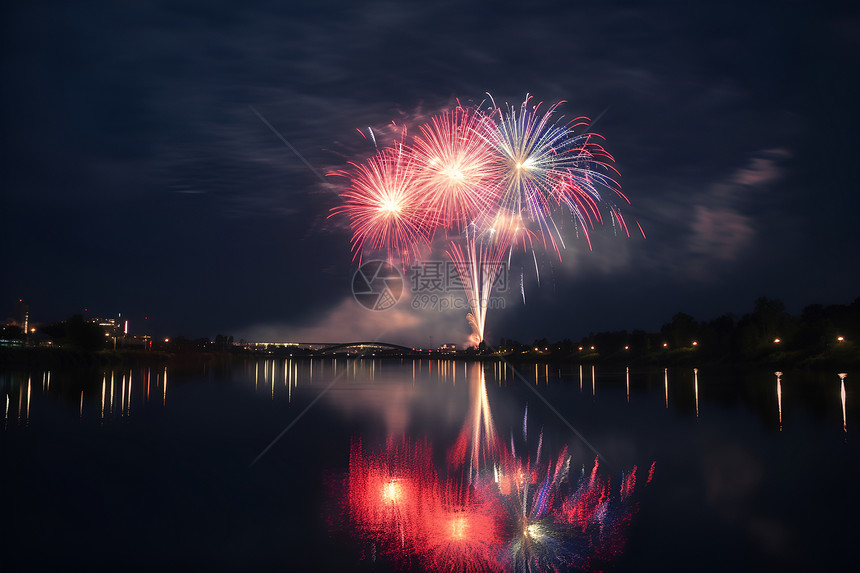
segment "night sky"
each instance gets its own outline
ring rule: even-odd
[[[29,302],[32,322],[51,323],[87,309],[89,315],[128,317],[132,333],[212,338],[218,333],[254,340],[338,341],[375,339],[427,346],[467,340],[465,311],[412,311],[405,302],[386,312],[366,311],[353,300],[350,287],[354,270],[346,218],[327,218],[346,180],[325,175],[369,156],[374,148],[357,133],[370,127],[384,140],[392,121],[411,130],[456,101],[478,103],[487,96],[518,105],[528,93],[547,104],[562,100],[565,117],[590,116],[617,162],[624,191],[633,203],[623,211],[640,222],[648,238],[616,236],[608,225],[595,233],[593,250],[570,233],[562,258],[539,252],[540,284],[530,266],[512,266],[517,281],[505,308],[489,312],[487,340],[580,337],[594,331],[640,328],[653,331],[681,310],[701,320],[749,312],[758,296],[782,299],[792,314],[811,303],[847,304],[860,295],[858,211],[860,66],[860,10],[846,2],[708,2],[672,3],[519,2],[472,3],[459,0],[410,4],[397,2],[3,2],[0,13],[2,51],[0,205],[0,319],[10,316],[19,297]],[[310,168],[263,123],[255,109],[314,167]],[[517,284],[522,267],[526,304]]]

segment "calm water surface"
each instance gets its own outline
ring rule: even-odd
[[[392,440],[427,444],[440,471],[474,409],[479,379],[486,394],[481,410],[492,419],[497,436],[507,444],[514,440],[521,456],[534,458],[539,443],[545,457],[571,452],[571,476],[591,471],[597,451],[602,457],[598,471],[615,486],[634,466],[639,468],[635,496],[638,509],[624,533],[624,551],[610,564],[613,570],[850,569],[857,528],[860,426],[853,372],[842,381],[836,373],[717,372],[706,369],[604,370],[599,367],[531,365],[512,367],[443,361],[315,360],[238,360],[222,366],[146,367],[98,370],[0,371],[0,406],[5,407],[0,436],[2,510],[0,520],[0,569],[7,571],[53,570],[149,570],[165,566],[203,570],[388,571],[396,565],[343,521],[341,484],[349,469],[351,442],[359,439],[366,451],[380,451]],[[645,484],[651,463],[655,462],[652,482]],[[526,408],[528,435],[522,435]]]

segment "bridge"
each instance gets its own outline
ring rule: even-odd
[[[338,343],[318,349],[315,353],[322,356],[329,355],[345,354],[354,355],[373,355],[378,353],[387,354],[412,354],[416,352],[415,349],[395,344],[381,342],[367,341],[365,342],[360,342]]]
[[[314,356],[334,356],[338,355],[365,356],[370,356],[378,354],[393,355],[413,354],[422,351],[396,344],[374,341],[362,341],[358,342],[334,343],[307,343],[285,342],[249,342],[244,344],[245,348],[253,350],[268,350],[275,348],[287,350],[294,349],[307,352]]]

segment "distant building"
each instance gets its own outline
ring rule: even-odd
[[[29,331],[29,304],[21,299],[15,305],[14,317],[12,323],[17,326],[21,327],[25,333]]]
[[[27,344],[29,339],[31,329],[29,313],[29,304],[20,298],[15,305],[13,317],[6,319],[5,323],[0,324],[0,346],[22,346]]]
[[[121,322],[113,318],[90,318],[89,322],[98,326],[102,329],[106,337],[116,338],[122,336],[123,330]]]
[[[454,353],[456,352],[457,348],[456,344],[452,343],[444,344],[438,348],[438,352],[445,354]]]

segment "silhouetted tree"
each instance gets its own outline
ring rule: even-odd
[[[724,314],[700,327],[700,351],[707,356],[714,357],[727,358],[731,356],[733,348],[733,340],[735,332],[735,322],[734,317],[730,314]]]
[[[5,325],[0,330],[0,338],[11,340],[23,340],[25,337],[23,330],[20,326],[16,325]]]
[[[665,324],[661,327],[661,334],[670,345],[671,348],[687,347],[691,345],[692,341],[698,338],[699,325],[695,319],[691,316],[682,312],[673,315],[672,322]]]
[[[628,345],[630,346],[630,350],[636,355],[642,354],[652,351],[651,337],[644,330],[636,329],[631,334],[629,338]]]
[[[85,351],[94,351],[103,348],[105,344],[105,340],[104,331],[98,326],[92,323],[85,321],[82,315],[76,314],[64,322],[65,335],[62,339],[63,344]]]

